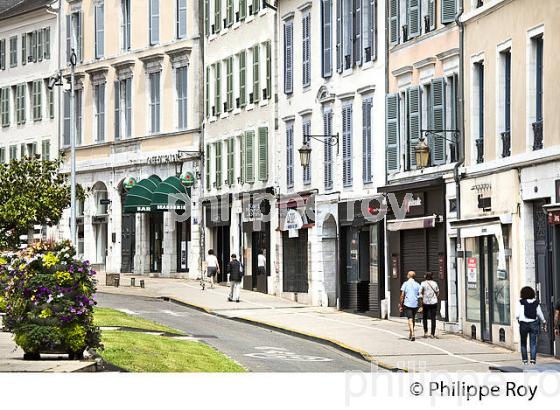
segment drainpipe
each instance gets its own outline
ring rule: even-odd
[[[198,207],[200,211],[199,218],[199,272],[202,279],[203,271],[203,260],[205,253],[205,228],[206,224],[204,211],[202,205],[202,201],[204,193],[205,173],[205,163],[204,136],[206,131],[204,94],[206,91],[205,86],[206,82],[205,55],[205,43],[206,33],[204,25],[204,0],[199,0],[198,5],[199,9],[198,22],[198,36],[200,55],[199,61],[201,65],[200,69],[201,73],[202,83],[201,87],[202,91],[202,98],[198,98],[199,102],[199,121],[200,125],[199,144],[199,150],[200,154],[199,161],[200,176],[199,185],[199,202]]]
[[[459,97],[458,121],[457,121],[459,132],[456,144],[457,158],[457,162],[454,167],[454,179],[456,186],[456,210],[457,220],[461,219],[461,201],[460,182],[461,176],[458,169],[464,164],[464,128],[464,42],[464,24],[460,20],[464,10],[463,2],[461,0],[459,12],[454,20],[459,28],[459,33],[460,37],[459,44],[460,65],[459,70]],[[459,288],[458,283],[459,269],[457,264],[455,271],[455,281],[456,293],[455,297],[456,307],[456,317],[458,323],[460,321],[459,314]],[[460,228],[457,232],[457,245],[461,245]]]

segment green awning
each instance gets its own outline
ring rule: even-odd
[[[124,213],[150,212],[151,210],[152,195],[161,180],[158,176],[154,175],[142,180],[135,185],[127,194],[125,199],[124,208]]]
[[[151,209],[153,211],[184,210],[190,205],[190,188],[186,188],[181,182],[179,178],[175,176],[172,176],[159,183],[152,196]]]

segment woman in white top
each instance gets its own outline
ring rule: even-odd
[[[207,275],[210,279],[211,288],[213,288],[214,282],[214,278],[220,271],[219,263],[217,258],[214,254],[213,248],[208,250],[208,255],[206,259],[207,271]],[[203,288],[204,290],[204,285]]]
[[[257,262],[258,274],[262,275],[266,275],[266,257],[264,256],[264,252],[261,248],[258,252],[257,258]]]
[[[543,323],[544,331],[547,332],[547,325],[539,302],[536,298],[535,290],[528,286],[521,289],[520,295],[520,299],[517,304],[516,313],[516,318],[519,324],[521,350],[522,360],[524,365],[528,365],[527,337],[529,336],[531,358],[530,363],[536,365],[537,347],[537,338],[540,328],[539,320]]]
[[[438,302],[439,290],[437,282],[433,280],[433,272],[427,272],[425,276],[426,280],[423,281],[420,286],[420,295],[422,299],[423,315],[424,338],[428,338],[428,319],[431,319],[431,338],[436,338],[435,334],[436,328],[436,319]]]

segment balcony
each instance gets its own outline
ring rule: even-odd
[[[483,137],[480,137],[480,138],[476,140],[476,145],[477,155],[477,159],[476,157],[477,164],[482,163],[484,160],[484,141]]]
[[[542,121],[538,121],[532,124],[532,126],[534,135],[533,150],[539,150],[543,148],[543,123]]]
[[[510,131],[506,131],[501,133],[502,143],[502,156],[503,158],[511,156],[511,135]]]

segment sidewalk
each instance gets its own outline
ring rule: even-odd
[[[121,275],[121,287],[117,288],[105,286],[105,275],[99,275],[98,291],[106,293],[152,297],[167,297],[211,313],[234,319],[247,321],[326,341],[357,353],[376,362],[382,367],[410,371],[426,371],[439,372],[470,371],[487,372],[491,366],[520,366],[520,354],[501,347],[467,339],[459,335],[442,333],[435,340],[419,338],[414,342],[409,342],[406,322],[399,320],[382,320],[338,311],[333,308],[311,307],[268,295],[242,290],[240,303],[227,302],[228,288],[220,286],[202,291],[197,281],[134,276],[137,284],[140,278],[145,280],[145,289],[138,287],[130,287],[130,277]],[[555,358],[539,358],[540,363],[559,363]],[[422,329],[418,328],[417,335],[423,334]]]
[[[80,372],[95,371],[96,362],[92,361],[81,361],[61,359],[55,356],[47,357],[37,361],[23,361],[23,351],[14,344],[12,333],[0,332],[0,372]]]

